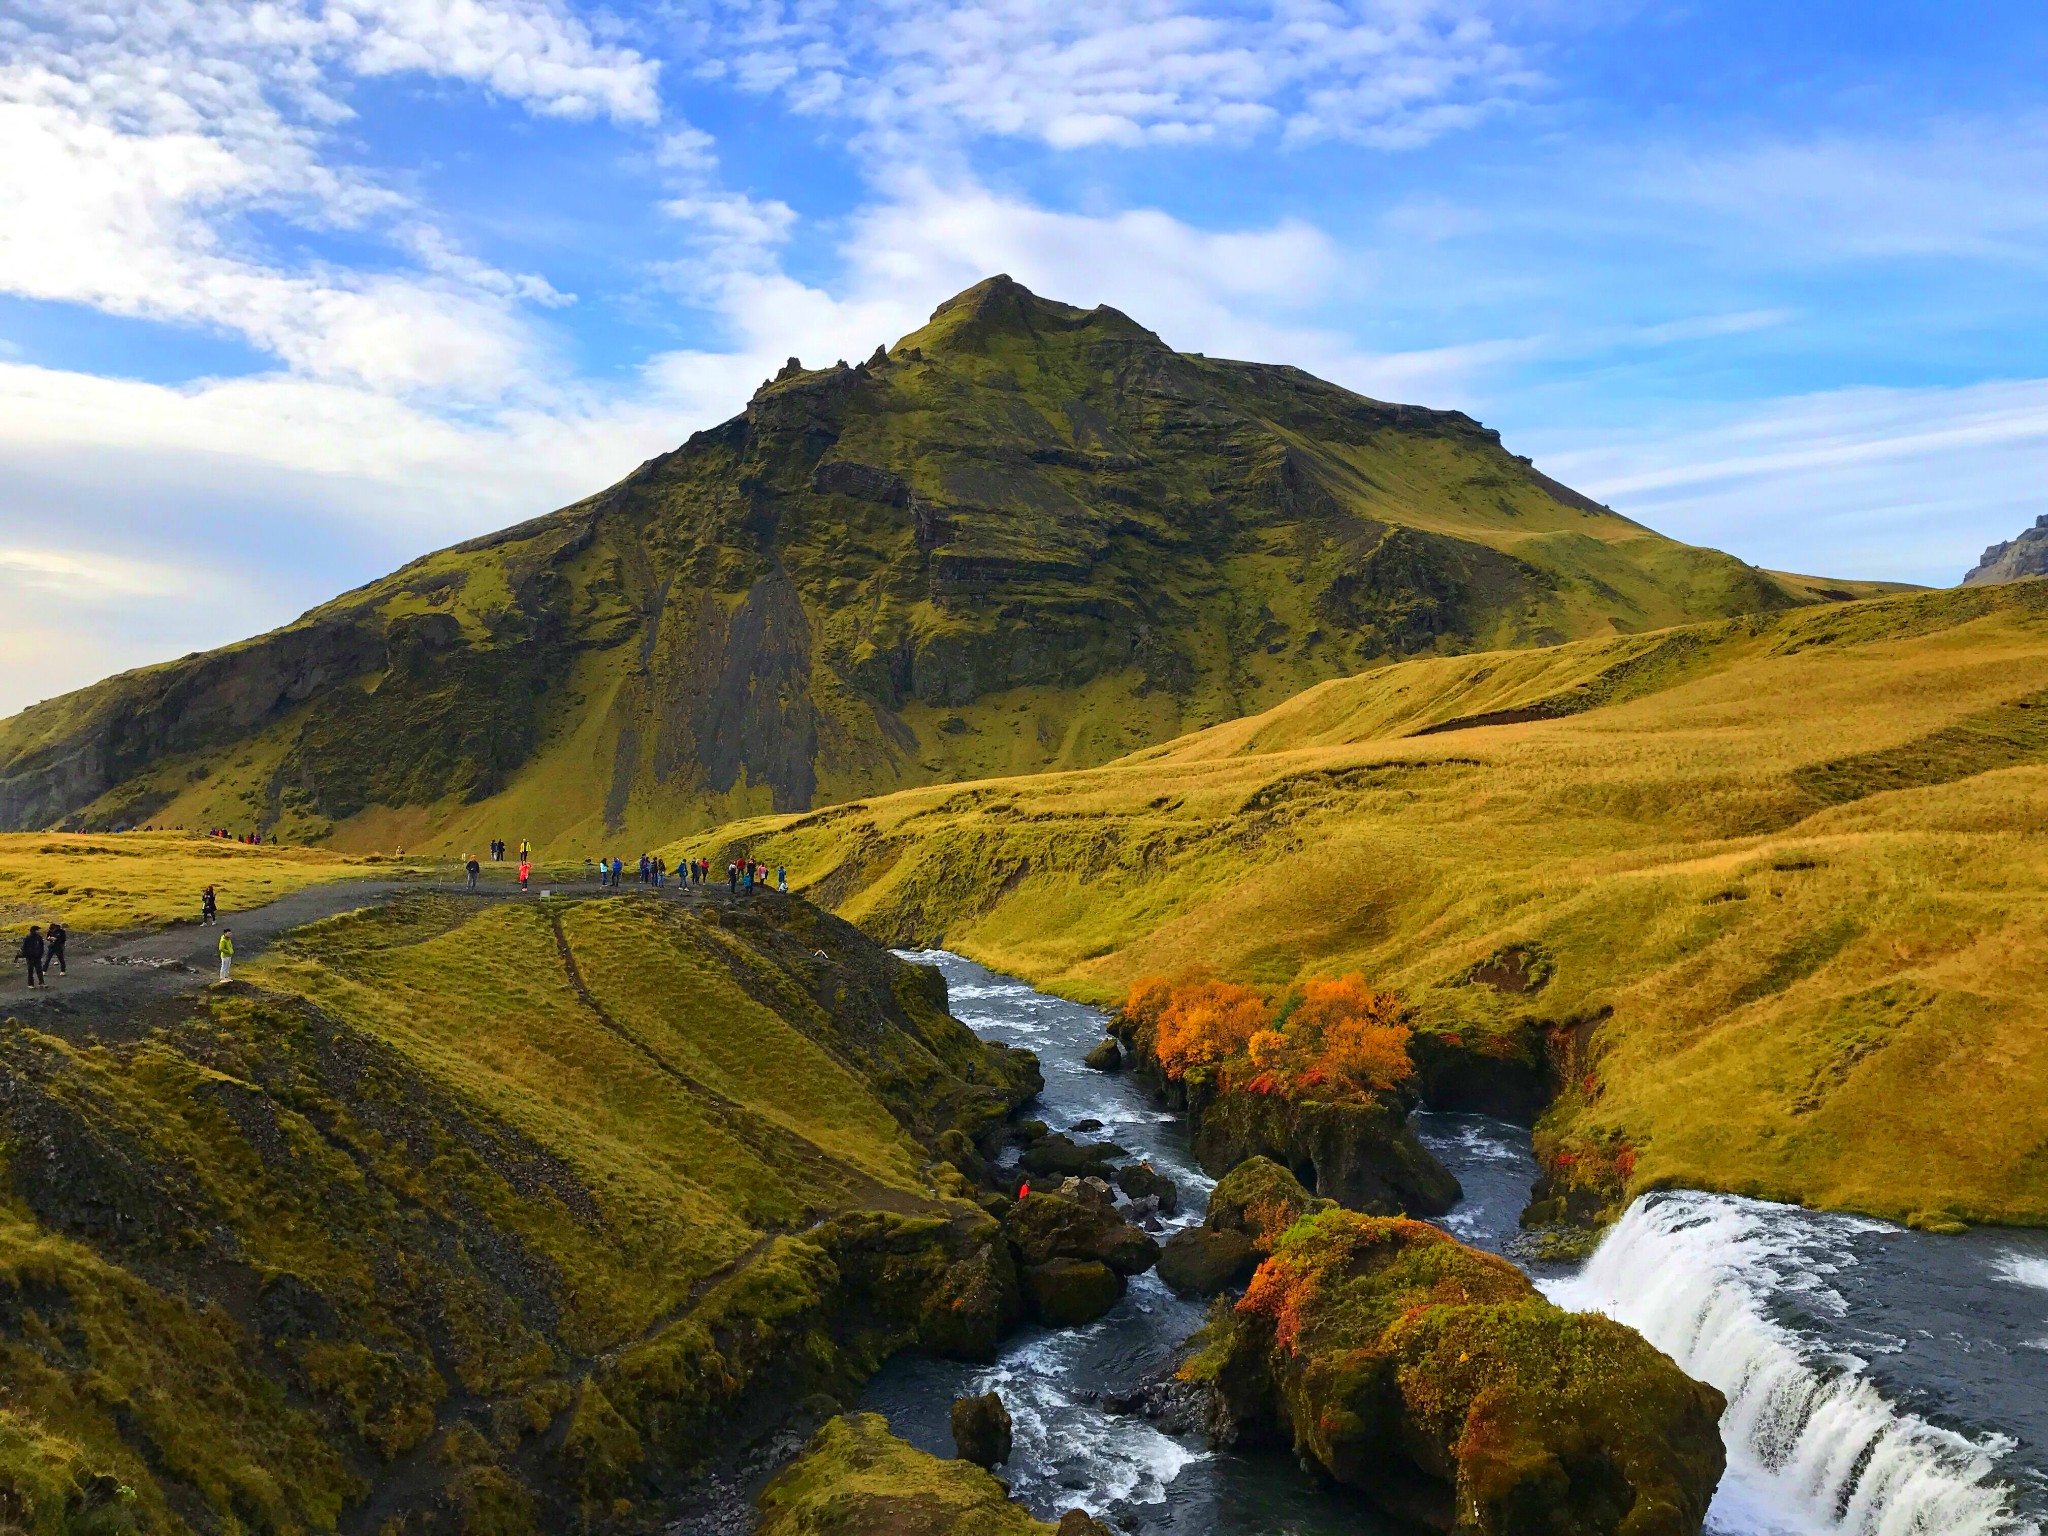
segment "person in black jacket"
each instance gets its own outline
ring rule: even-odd
[[[44,969],[46,946],[40,926],[32,925],[27,935],[21,942],[17,956],[26,962],[28,969],[28,985],[32,988],[46,983]]]
[[[50,965],[54,964],[61,975],[69,975],[65,960],[65,945],[69,933],[60,921],[53,921],[47,932],[46,941],[45,980]]]

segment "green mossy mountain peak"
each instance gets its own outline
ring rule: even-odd
[[[0,826],[223,825],[348,846],[465,849],[495,835],[611,852],[757,812],[799,810],[928,782],[1091,764],[1272,705],[1313,683],[1406,656],[1554,642],[1855,596],[1666,539],[1547,478],[1466,415],[1370,400],[1294,368],[1183,355],[1122,312],[1054,303],[999,275],[941,304],[927,325],[858,365],[783,369],[737,415],[570,507],[427,556],[257,639],[115,677],[0,723]]]

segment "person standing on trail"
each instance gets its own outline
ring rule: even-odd
[[[737,896],[738,890],[738,866],[736,862],[728,862],[728,881],[730,894]]]
[[[475,892],[478,888],[480,873],[480,863],[473,854],[468,856],[465,863],[468,891]]]
[[[218,950],[220,962],[219,979],[220,983],[230,982],[234,950],[231,929],[223,928],[218,943]]]
[[[517,872],[519,887],[522,892],[527,891],[530,872],[530,863],[522,856]]]
[[[786,867],[778,866],[776,872],[777,890],[783,894],[788,894],[788,885]]]
[[[615,890],[621,881],[623,870],[623,862],[615,856],[611,862],[611,876],[612,884]]]
[[[521,864],[530,863],[530,844],[528,840],[522,839],[520,844],[519,855]]]
[[[26,962],[28,974],[28,986],[32,988],[46,984],[44,965],[46,948],[44,937],[39,925],[32,925],[19,946],[17,958]]]
[[[69,974],[65,959],[65,948],[68,932],[61,921],[53,921],[46,934],[47,954],[44,970],[46,980],[49,964],[55,964],[61,976]]]
[[[215,888],[209,884],[202,892],[202,925],[213,925],[217,920],[217,900]]]

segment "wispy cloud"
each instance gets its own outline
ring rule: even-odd
[[[1756,403],[1739,411],[1691,412],[1660,425],[1602,434],[1534,434],[1534,446],[1546,471],[1670,533],[1728,547],[1756,563],[1837,575],[1942,583],[1955,582],[1988,544],[2010,537],[2048,507],[2048,379],[1996,382],[1951,388],[1841,390]]]
[[[752,91],[779,93],[801,112],[851,116],[892,139],[949,125],[964,133],[1035,140],[1053,148],[1240,140],[1274,129],[1290,140],[1343,139],[1389,148],[1420,144],[1522,100],[1542,82],[1519,48],[1503,38],[1477,0],[1277,0],[1265,7],[1215,7],[1175,0],[916,0],[885,7],[802,3],[798,0],[737,0],[698,12],[702,68]]]

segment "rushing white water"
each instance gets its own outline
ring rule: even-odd
[[[1672,1192],[1646,1196],[1631,1207],[1578,1275],[1545,1284],[1554,1300],[1578,1310],[1598,1310],[1634,1327],[1691,1374],[1721,1389],[1730,1403],[1722,1424],[1730,1465],[1710,1526],[1729,1531],[1788,1530],[1849,1536],[2039,1536],[2039,1527],[2015,1513],[2009,1490],[1991,1478],[1997,1459],[2013,1442],[1996,1437],[1973,1439],[1928,1422],[1892,1404],[1865,1373],[1865,1363],[1774,1316],[1789,1295],[1814,1316],[1840,1316],[1847,1306],[1830,1279],[1856,1263],[1853,1244],[1882,1225],[1724,1195]]]

